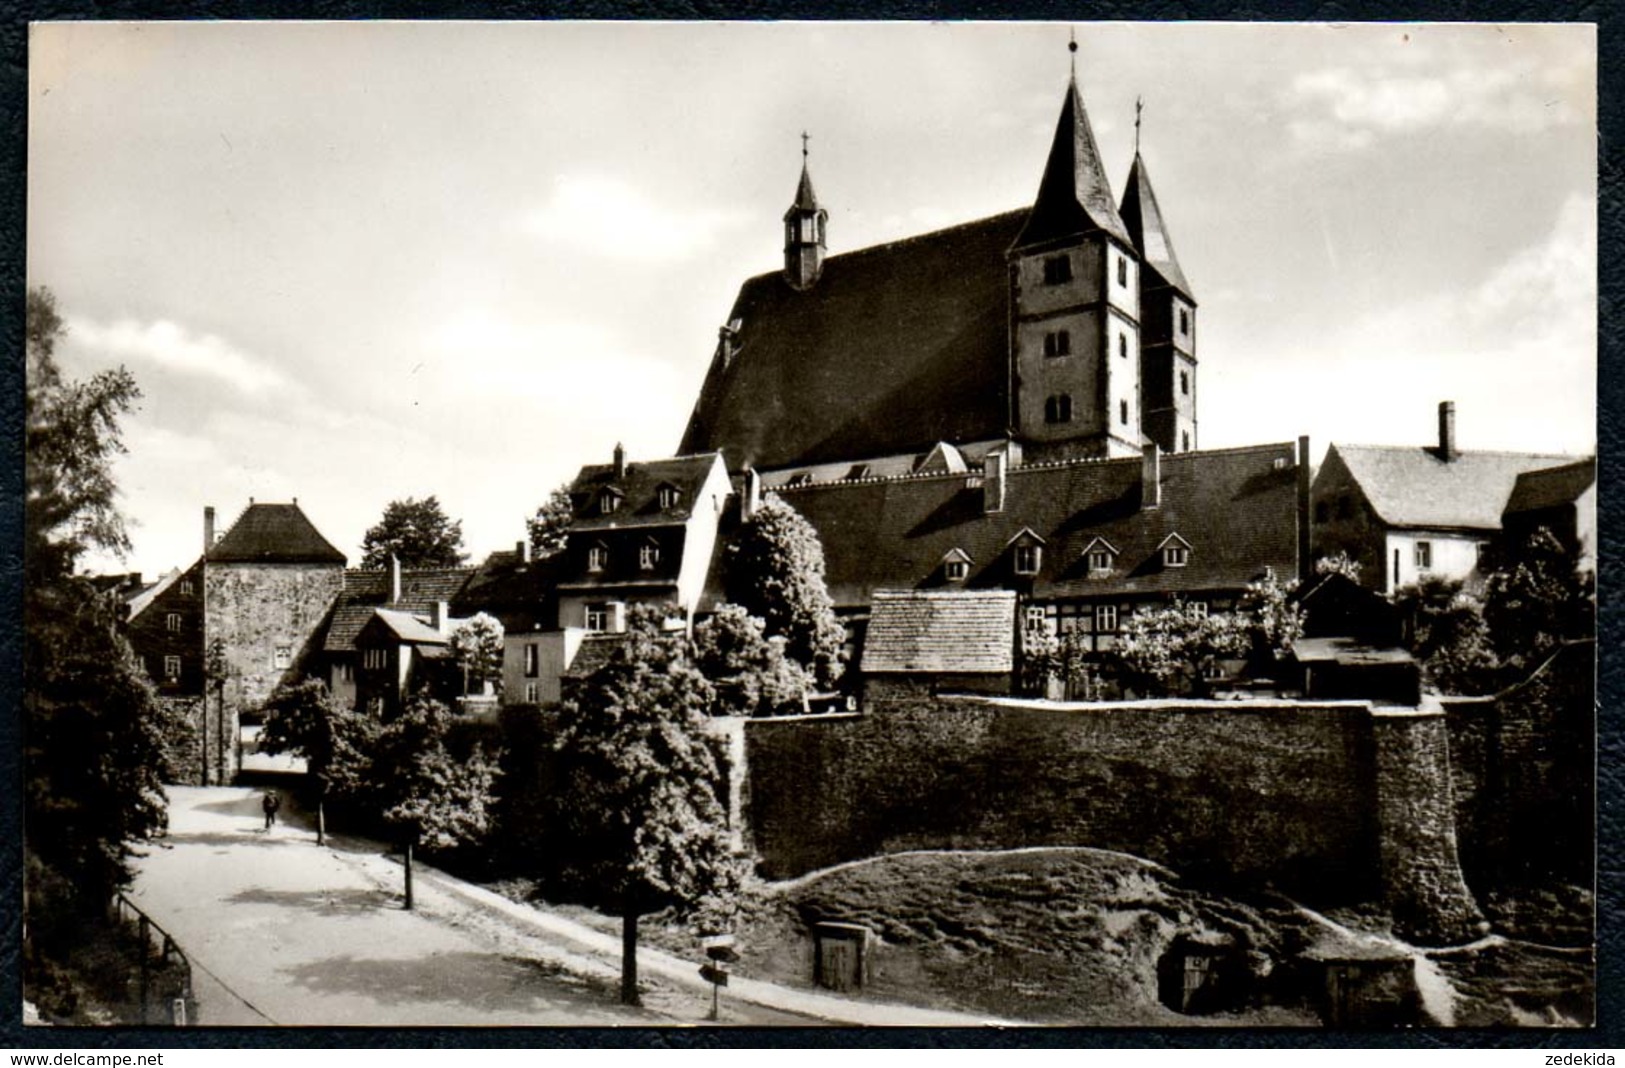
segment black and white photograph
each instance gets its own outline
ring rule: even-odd
[[[28,31],[22,659],[22,1024],[73,1029],[335,1028],[816,1027],[1504,1030],[1534,1041],[1597,1024],[1598,30],[1591,24],[924,22],[53,22]]]

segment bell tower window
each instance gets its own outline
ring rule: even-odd
[[[1072,407],[1070,394],[1063,394],[1051,395],[1045,402],[1045,422],[1052,424],[1060,424],[1072,422]]]
[[[1044,337],[1044,353],[1046,357],[1064,357],[1071,354],[1070,339],[1070,334],[1068,330],[1063,329],[1057,331],[1047,332]]]
[[[1065,255],[1047,257],[1043,262],[1044,284],[1049,285],[1058,285],[1065,284],[1071,281],[1073,276],[1070,257]]]

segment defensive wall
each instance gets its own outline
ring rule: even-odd
[[[1088,845],[1147,857],[1218,886],[1273,888],[1321,906],[1383,899],[1403,934],[1426,945],[1463,942],[1477,935],[1482,920],[1458,864],[1448,722],[1442,710],[1388,709],[1361,701],[1175,701],[1068,704],[983,697],[917,694],[871,703],[864,713],[735,721],[733,795],[745,836],[769,878],[786,878],[847,860],[910,849]]]

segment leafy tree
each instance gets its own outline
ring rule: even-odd
[[[1176,603],[1166,607],[1137,610],[1122,622],[1116,647],[1108,654],[1120,667],[1126,679],[1142,694],[1164,696],[1201,689],[1208,671],[1217,661],[1245,656],[1251,647],[1250,620],[1233,615],[1203,613],[1191,605]]]
[[[318,842],[325,839],[325,804],[329,797],[352,798],[363,792],[378,727],[370,716],[341,707],[319,679],[281,685],[266,704],[264,725],[258,741],[260,751],[268,754],[293,753],[306,759],[308,775],[318,800]]]
[[[1270,571],[1263,580],[1253,583],[1238,601],[1237,612],[1245,622],[1245,627],[1250,639],[1253,658],[1258,666],[1268,665],[1284,657],[1302,634],[1304,622],[1303,610],[1293,597],[1298,585],[1296,580],[1283,581]]]
[[[1345,550],[1338,550],[1336,553],[1317,559],[1314,565],[1316,575],[1338,574],[1358,584],[1363,565],[1349,556]]]
[[[714,698],[710,684],[693,665],[689,639],[681,632],[662,629],[667,610],[642,604],[632,610],[624,638],[611,658],[562,707],[557,747],[561,762],[560,796],[570,799],[558,813],[574,876],[597,891],[622,917],[622,1002],[639,1004],[636,952],[639,916],[665,906],[683,915],[735,894],[743,876],[743,865],[731,852],[723,807],[718,798],[719,766],[705,727]]]
[[[823,549],[813,526],[780,497],[768,497],[754,516],[744,524],[725,548],[724,582],[728,600],[764,620],[768,635],[785,637],[788,657],[811,671],[821,687],[832,687],[843,671],[840,657],[845,635],[826,585]]]
[[[461,521],[452,521],[444,512],[436,496],[431,495],[420,500],[411,498],[393,501],[387,505],[380,522],[364,534],[362,567],[384,568],[393,554],[405,568],[447,568],[460,566],[467,558],[463,552]]]
[[[764,622],[737,605],[724,604],[695,631],[695,664],[713,685],[717,699],[713,710],[716,715],[770,715],[790,707],[799,712],[802,698],[814,682],[808,672],[785,655],[783,639],[767,639]]]
[[[555,489],[527,522],[530,547],[533,558],[539,559],[554,555],[565,547],[568,530],[573,520],[574,512],[567,485]]]
[[[450,636],[449,649],[463,672],[463,696],[468,696],[471,682],[482,685],[488,680],[501,680],[504,633],[501,623],[491,615],[481,612],[460,623]]]
[[[439,853],[479,845],[490,831],[498,764],[476,748],[466,761],[453,758],[446,745],[452,717],[445,705],[421,695],[408,701],[402,712],[379,729],[369,779],[383,823],[394,831],[405,849],[405,906],[412,908],[412,861],[414,848],[420,845]]]
[[[1560,642],[1595,636],[1595,599],[1594,576],[1577,570],[1578,553],[1564,546],[1549,530],[1542,528],[1534,532],[1522,546],[1516,546],[1508,559],[1485,579],[1484,614],[1494,650],[1511,672],[1520,676],[1534,669]]]
[[[1405,623],[1408,648],[1421,664],[1429,681],[1441,692],[1456,694],[1479,694],[1494,689],[1499,664],[1491,648],[1481,602],[1463,590],[1463,582],[1430,575],[1418,583],[1398,589],[1392,598]]]
[[[123,635],[114,605],[72,574],[83,552],[96,548],[122,555],[130,544],[117,506],[112,463],[121,452],[120,420],[141,396],[132,377],[122,368],[78,382],[63,377],[53,355],[66,330],[50,291],[36,288],[27,294],[25,329],[25,435],[23,641],[25,844],[32,872],[48,873],[78,894],[77,906],[100,907],[110,892],[128,883],[135,844],[163,830],[167,821],[161,725],[164,717],[151,686]]]

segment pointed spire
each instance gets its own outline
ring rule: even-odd
[[[814,284],[820,274],[826,239],[827,212],[819,206],[810,176],[808,143],[811,137],[803,130],[803,165],[794,201],[783,217],[785,228],[785,278],[795,289],[805,289]]]
[[[1075,78],[1069,83],[1038,193],[1016,247],[1101,229],[1127,244],[1130,240],[1115,203]]]
[[[1191,288],[1179,265],[1143,159],[1137,151],[1127,182],[1121,213],[1121,217],[1145,265],[1159,274],[1162,279],[1188,299],[1194,301]]]
[[[817,212],[818,208],[817,199],[811,182],[808,161],[809,152],[808,148],[809,136],[804,130],[801,136],[803,143],[803,165],[796,195],[791,210],[792,212],[803,211]]]

